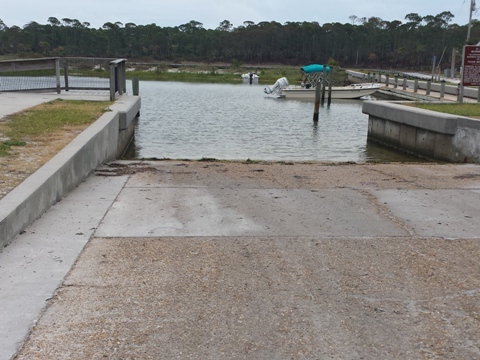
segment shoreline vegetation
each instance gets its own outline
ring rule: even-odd
[[[147,68],[143,65],[132,63],[126,71],[126,77],[129,79],[136,77],[141,80],[199,82],[222,83],[238,84],[242,83],[241,75],[251,73],[258,75],[258,83],[266,85],[275,83],[275,81],[282,77],[287,77],[291,83],[301,82],[301,77],[300,66],[273,66],[269,67],[261,66],[245,66],[225,65],[221,66],[217,65],[163,65],[151,66]],[[343,84],[346,80],[346,74],[344,69],[336,68],[334,82]]]

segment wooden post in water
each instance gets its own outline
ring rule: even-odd
[[[138,96],[139,94],[139,80],[138,76],[134,76],[132,79],[132,92],[134,96]]]
[[[328,98],[327,103],[329,107],[331,103],[332,92],[333,74],[333,67],[330,67],[330,72],[328,76],[329,81],[328,82]]]
[[[320,101],[321,93],[320,95],[321,89],[321,82],[319,81],[316,86],[315,89],[315,99],[314,112],[313,119],[314,123],[317,123],[318,122],[319,114]]]
[[[324,64],[323,69],[322,85],[321,83],[322,88],[321,101],[321,105],[324,106],[325,100],[325,96],[326,86],[327,76],[326,67]]]

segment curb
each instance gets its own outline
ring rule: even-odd
[[[141,104],[141,97],[122,96],[110,107],[111,111],[104,114],[95,122],[80,134],[54,157],[0,200],[0,251],[13,240],[22,231],[40,217],[47,210],[91,174],[100,164],[119,158],[134,137],[134,119],[138,116]]]

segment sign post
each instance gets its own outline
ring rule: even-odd
[[[468,45],[464,47],[463,52],[462,71],[461,78],[461,82],[459,90],[459,102],[463,104],[463,90],[464,86],[480,86],[480,46],[472,46]]]

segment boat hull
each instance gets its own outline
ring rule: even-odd
[[[367,86],[363,87],[357,86],[355,87],[332,87],[331,96],[332,99],[356,99],[373,94],[381,87],[377,86]],[[295,88],[287,88],[282,90],[281,96],[288,99],[292,99],[315,100],[315,89]],[[328,97],[328,90],[326,90],[325,96]]]

